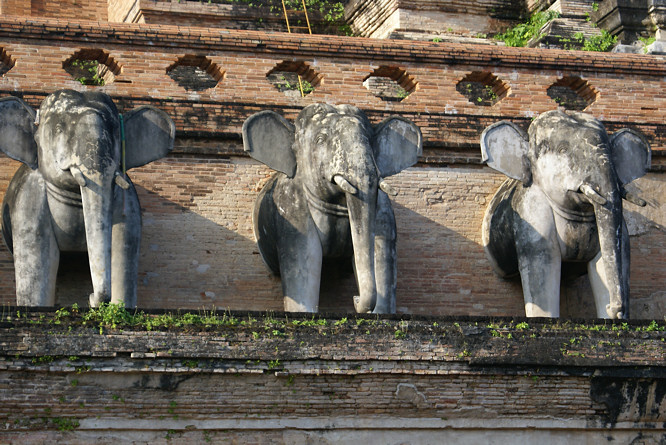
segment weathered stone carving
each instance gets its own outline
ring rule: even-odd
[[[359,312],[391,313],[395,311],[396,265],[396,238],[395,219],[387,193],[393,193],[383,178],[397,173],[415,163],[422,150],[422,138],[419,128],[408,120],[397,117],[387,119],[373,128],[364,114],[357,108],[349,105],[334,106],[322,104],[313,104],[303,109],[293,125],[276,113],[268,111],[258,113],[248,118],[243,127],[244,146],[251,156],[278,171],[260,192],[254,209],[254,231],[262,257],[272,272],[281,275],[286,311],[317,312],[318,306],[322,257],[353,257],[360,296],[354,297],[355,309]]]
[[[645,139],[633,130],[624,129],[609,136],[601,122],[586,113],[551,111],[538,116],[529,127],[529,136],[510,122],[503,121],[487,127],[481,137],[481,148],[484,161],[491,167],[509,176],[493,197],[485,213],[482,238],[487,255],[497,273],[506,278],[520,273],[527,316],[559,317],[560,279],[563,261],[572,269],[586,264],[599,317],[629,318],[629,237],[622,213],[622,198],[643,206],[645,202],[626,191],[624,185],[645,174],[650,164],[651,152]]]
[[[135,189],[123,170],[143,165],[166,155],[173,146],[175,127],[172,121],[163,111],[150,107],[140,107],[120,117],[111,97],[97,92],[81,93],[69,90],[62,90],[49,95],[42,103],[38,113],[20,99],[12,97],[0,99],[0,149],[10,157],[23,163],[9,185],[2,208],[2,226],[5,242],[14,255],[17,301],[18,305],[51,306],[55,301],[55,282],[61,251],[88,251],[93,288],[90,298],[91,307],[110,300],[133,308],[136,304],[137,271],[141,229],[140,207]]]

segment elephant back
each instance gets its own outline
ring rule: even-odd
[[[503,182],[492,198],[485,211],[482,228],[482,241],[485,252],[495,272],[502,278],[513,278],[519,274],[518,262],[513,227],[514,212],[511,204],[516,188],[522,184],[519,180],[509,178]]]
[[[274,230],[275,225],[274,222],[277,211],[274,200],[273,194],[279,177],[285,175],[278,172],[273,175],[262,189],[257,197],[253,214],[253,228],[255,237],[259,251],[263,260],[271,272],[275,275],[280,275],[279,261],[277,249],[277,235]]]

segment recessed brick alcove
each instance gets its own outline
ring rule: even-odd
[[[399,102],[405,99],[417,89],[417,82],[405,70],[398,67],[386,66],[380,66],[364,79],[363,85],[375,96],[384,101],[395,101]]]
[[[10,69],[12,69],[14,65],[14,61],[13,60],[7,53],[4,49],[0,47],[0,77],[7,73]]]
[[[210,88],[214,88],[224,77],[224,71],[215,63],[205,56],[191,55],[186,55],[180,58],[166,69],[167,74],[179,85],[189,91],[202,91]]]
[[[564,76],[558,80],[548,88],[547,93],[556,103],[566,109],[571,110],[582,111],[597,100],[599,94],[595,88],[586,80],[575,76]]]
[[[300,61],[282,61],[272,68],[266,75],[266,79],[279,91],[289,96],[305,96],[315,91],[322,80],[322,75],[312,68],[307,63]]]
[[[84,85],[97,86],[109,85],[114,82],[116,77],[121,73],[121,66],[116,63],[113,57],[107,52],[101,49],[81,49],[74,54],[62,63],[63,69],[75,80]]]
[[[661,426],[666,420],[666,327],[665,323],[493,318],[453,318],[289,315],[282,313],[170,313],[154,312],[146,317],[154,321],[151,329],[123,324],[119,316],[83,322],[84,311],[49,312],[5,307],[0,324],[0,418],[4,419],[0,441],[30,443],[40,440],[66,440],[76,444],[89,438],[156,440],[256,440],[292,443],[296,440],[344,440],[352,429],[356,438],[371,435],[375,441],[411,437],[451,439],[472,443],[490,434],[533,442],[547,437],[592,442],[612,439],[624,444],[639,436],[657,441],[664,436]]]
[[[479,106],[492,106],[507,96],[510,92],[510,88],[508,84],[490,72],[475,71],[468,74],[456,84],[456,90],[468,99],[473,104]]]

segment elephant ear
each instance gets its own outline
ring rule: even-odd
[[[269,111],[262,111],[247,118],[243,125],[242,130],[244,149],[251,157],[263,163],[273,169],[284,173],[290,178],[294,176],[296,168],[296,159],[292,149],[295,136],[294,125],[275,112]]]
[[[36,121],[36,114],[34,110],[22,100],[14,97],[0,98],[0,150],[13,159],[23,162],[33,169],[37,168],[37,145],[34,137],[36,130],[35,119]]]
[[[175,136],[175,125],[171,118],[163,111],[149,106],[141,106],[123,115],[126,145],[125,152],[125,165],[127,169],[141,166],[166,156],[173,148]]]
[[[531,182],[531,169],[528,156],[529,148],[529,140],[527,134],[513,123],[506,121],[500,121],[488,127],[483,131],[480,142],[482,155],[482,159],[487,165],[511,178],[519,180],[527,185]]]
[[[639,133],[630,129],[623,129],[613,134],[610,139],[611,155],[612,161],[619,179],[622,184],[626,184],[644,175],[650,166],[651,160],[651,151],[648,143],[644,137]]]
[[[373,148],[375,156],[375,160],[381,177],[387,177],[395,174],[415,164],[422,153],[422,135],[419,127],[407,119],[400,117],[392,117],[383,121],[376,127]]]

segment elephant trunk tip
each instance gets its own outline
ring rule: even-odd
[[[353,299],[355,309],[357,313],[371,313],[373,310],[375,305],[375,301],[374,300],[370,302],[366,301],[361,301],[361,297],[359,296],[354,296]]]
[[[99,295],[95,293],[91,293],[89,296],[89,306],[93,308],[97,308],[101,306],[102,304],[106,303],[110,303],[111,299],[108,295]]]
[[[606,305],[606,309],[607,313],[611,319],[622,319],[626,318],[622,306],[621,306],[610,304]]]

